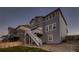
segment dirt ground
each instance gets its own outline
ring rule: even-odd
[[[79,40],[69,40],[65,42],[63,42],[60,44],[55,44],[57,45],[51,44],[53,45],[47,45],[45,44],[39,47],[35,46],[30,46],[33,47],[42,48],[43,49],[54,52],[78,52],[79,50]]]
[[[48,51],[55,52],[79,52],[79,40],[68,40],[59,44],[53,44],[47,45],[49,44],[42,44],[44,45],[37,47],[39,46],[29,45],[28,44],[25,46],[30,47],[34,47],[43,49]],[[18,46],[22,45],[22,42],[15,42],[7,43],[9,42],[5,43],[1,43],[0,41],[0,48],[5,48],[14,46]]]

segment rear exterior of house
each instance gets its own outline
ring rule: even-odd
[[[43,42],[49,44],[57,44],[62,42],[63,39],[64,41],[64,39],[67,34],[67,24],[63,15],[60,9],[59,8],[54,11],[50,13],[44,17],[43,26]]]
[[[26,43],[31,42],[35,40],[40,41],[41,39],[43,43],[50,44],[57,44],[62,42],[67,34],[68,33],[66,20],[65,19],[60,9],[59,8],[54,11],[50,13],[45,16],[37,16],[33,18],[30,22],[30,25],[29,26],[25,25],[21,25],[14,29],[12,28],[7,29],[9,30],[9,34],[14,34],[18,36],[19,36],[23,41],[25,37],[27,39],[25,40],[29,40],[25,42],[28,42]],[[32,33],[28,33],[28,35],[25,35],[24,37],[25,32],[26,31],[19,28],[21,27],[22,28],[26,28],[32,30],[30,32]],[[39,43],[35,42],[36,43],[38,44]],[[30,37],[28,36],[29,35],[30,35]],[[33,37],[35,38],[32,38]]]
[[[43,37],[40,39],[44,42],[42,43],[51,44],[57,44],[62,42],[66,36],[68,32],[67,27],[67,23],[63,14],[62,15],[62,10],[61,12],[60,8],[57,9],[50,13],[45,16],[38,16],[32,19],[30,23],[31,24],[31,28],[34,30],[38,28],[39,27],[43,28],[42,29],[43,35],[42,33]]]

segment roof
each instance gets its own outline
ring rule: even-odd
[[[18,25],[20,26],[16,27],[16,29],[22,26],[25,27],[31,28],[30,27],[30,25]]]
[[[66,19],[65,18],[60,8],[59,8],[55,10],[46,15],[45,17],[51,14],[59,11],[61,15],[62,16],[65,23],[67,25]]]
[[[66,20],[60,8],[58,8],[58,10],[63,18],[64,21],[67,26],[67,24]]]
[[[62,16],[65,23],[67,25],[66,19],[65,18],[60,8],[57,9],[51,12],[45,16],[37,16],[33,18],[30,22],[31,24],[34,19],[35,21],[35,18],[43,17],[43,18],[49,15],[58,11],[60,12],[61,16]]]
[[[43,16],[36,16],[30,21],[30,25],[34,19],[35,20],[37,19],[35,18],[45,17]]]

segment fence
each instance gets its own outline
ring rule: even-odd
[[[0,42],[0,48],[5,48],[18,46],[22,46],[23,44],[24,43],[18,41],[16,42]]]

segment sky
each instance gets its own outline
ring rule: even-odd
[[[8,31],[8,27],[14,27],[14,28],[18,26],[19,25],[28,24],[31,20],[33,18],[36,16],[44,16],[58,8],[59,7],[0,7],[0,36],[5,35],[7,35]],[[60,8],[68,24],[68,28],[69,34],[73,35],[74,33],[75,35],[79,34],[79,8],[74,7],[70,8],[72,7],[65,7],[61,8],[60,6]]]

